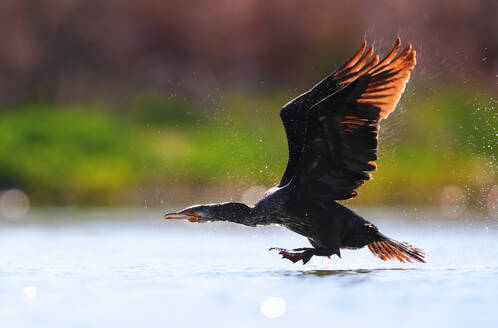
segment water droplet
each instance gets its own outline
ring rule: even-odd
[[[440,199],[440,209],[441,213],[444,217],[451,218],[457,218],[461,217],[465,210],[466,206],[466,198],[464,190],[458,186],[446,186],[441,190]]]

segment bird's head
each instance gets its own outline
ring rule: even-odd
[[[222,221],[236,221],[236,218],[244,218],[250,213],[250,209],[247,205],[240,203],[230,202],[228,203],[216,204],[196,205],[186,208],[178,212],[170,213],[165,215],[163,219],[186,219],[192,222]]]

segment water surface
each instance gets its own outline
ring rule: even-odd
[[[376,223],[384,234],[396,239],[409,242],[425,250],[429,255],[427,264],[406,264],[379,261],[366,249],[342,252],[342,259],[313,258],[306,266],[282,260],[277,253],[267,251],[271,246],[291,248],[308,246],[306,239],[277,226],[253,228],[223,223],[196,224],[187,222],[163,221],[157,212],[121,209],[115,211],[35,210],[21,223],[0,222],[0,322],[2,327],[297,327],[319,326],[330,327],[358,327],[363,325],[389,327],[469,327],[498,327],[498,231],[496,221],[469,218],[462,221],[439,220],[438,215],[366,209],[359,212]]]

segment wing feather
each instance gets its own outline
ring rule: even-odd
[[[282,110],[287,112],[282,117],[287,134],[293,136],[289,140],[290,165],[293,158],[292,169],[287,168],[281,183],[293,182],[299,194],[306,197],[340,200],[355,197],[357,193],[356,189],[371,178],[370,171],[376,171],[379,122],[390,114],[395,108],[416,63],[416,54],[410,45],[398,54],[401,43],[398,37],[392,50],[380,62],[378,54],[374,56],[374,49],[371,45],[365,53],[366,43],[338,70],[327,77],[307,93],[299,97]]]

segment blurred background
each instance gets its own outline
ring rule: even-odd
[[[498,187],[496,181],[498,37],[497,2],[493,0],[459,1],[416,1],[400,0],[345,2],[312,0],[238,1],[185,1],[53,0],[41,1],[0,1],[0,216],[9,219],[21,218],[30,207],[79,206],[129,206],[163,208],[192,201],[245,200],[249,202],[279,181],[287,160],[287,143],[278,114],[281,106],[309,88],[340,65],[367,39],[384,55],[399,35],[404,43],[411,42],[417,51],[417,67],[396,111],[382,125],[378,169],[373,180],[361,188],[359,197],[346,203],[373,206],[436,206],[445,217],[458,218],[467,208],[497,218]]]
[[[311,325],[406,327],[498,327],[496,316],[490,315],[498,306],[498,217],[497,148],[498,0],[371,0],[361,1],[297,0],[126,1],[120,0],[0,0],[0,250],[0,322],[6,327],[199,327],[200,319],[205,327],[302,327]],[[416,48],[418,64],[395,112],[381,123],[380,153],[374,178],[359,189],[359,196],[344,203],[373,222],[388,236],[421,247],[428,255],[426,264],[381,262],[366,250],[343,250],[342,259],[315,257],[305,266],[281,260],[269,247],[297,248],[309,244],[303,237],[277,226],[255,228],[221,223],[198,225],[176,220],[162,221],[163,213],[194,203],[241,200],[252,203],[279,180],[287,162],[287,140],[278,114],[282,105],[305,91],[341,65],[358,49],[363,40],[373,43],[381,55],[389,52],[397,37]]]

